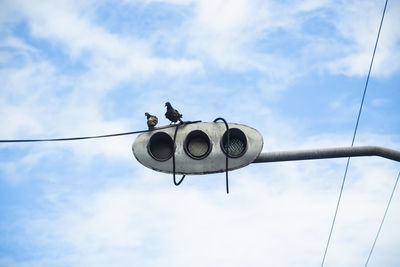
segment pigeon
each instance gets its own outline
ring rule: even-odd
[[[157,117],[146,112],[145,115],[147,118],[147,123],[149,130],[155,129],[154,128],[157,124],[158,123],[158,119]]]
[[[169,102],[166,102],[165,105],[167,108],[167,112],[165,113],[165,117],[172,122],[170,124],[175,123],[179,120],[180,123],[184,123],[183,122],[181,118],[182,118],[182,114],[180,114],[178,110],[174,109]]]

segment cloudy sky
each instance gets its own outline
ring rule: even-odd
[[[169,101],[189,120],[211,121],[218,117],[257,128],[264,137],[264,151],[272,151],[344,146],[350,145],[363,90],[384,4],[384,0],[348,1],[197,0],[47,1],[1,0],[0,5],[0,139],[45,138],[105,134],[146,129],[145,111],[158,115],[160,125],[166,124],[164,102]],[[132,155],[131,147],[135,135],[116,138],[56,143],[0,144],[0,266],[320,266],[347,159],[283,163],[255,164],[230,173],[230,195],[225,194],[225,174],[187,177],[180,187],[173,186],[171,175],[153,172],[139,164]],[[362,266],[366,260],[400,167],[398,163],[374,157],[352,159],[325,266]],[[378,145],[400,150],[400,1],[389,1],[355,145]],[[400,195],[397,191],[369,266],[399,266],[400,230]]]

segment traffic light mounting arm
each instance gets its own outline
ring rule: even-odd
[[[358,147],[345,147],[333,148],[321,149],[305,150],[291,151],[269,152],[265,152],[260,154],[252,163],[278,162],[283,161],[308,160],[315,159],[341,158],[350,157],[373,156],[378,156],[400,162],[400,151],[395,150],[383,147],[375,146],[360,146]]]

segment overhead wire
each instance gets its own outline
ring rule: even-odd
[[[392,201],[392,199],[398,183],[400,175],[400,171],[399,171],[393,188],[388,202],[383,216],[379,227],[377,232],[372,246],[365,264],[365,267],[368,265],[370,259],[375,247],[377,240],[379,236],[384,222],[388,211]]]
[[[144,130],[135,131],[119,133],[112,134],[98,135],[91,136],[71,137],[54,138],[32,139],[6,139],[0,140],[0,143],[13,143],[34,142],[44,142],[65,141],[73,141],[91,139],[106,138],[111,137],[115,137],[127,135],[130,135],[158,130],[172,127],[176,127],[176,125],[166,125],[168,126],[159,127],[154,129]]]
[[[367,77],[360,106],[355,127],[352,140],[351,147],[353,147],[357,131],[362,110],[369,82],[371,72],[376,52],[377,46],[379,39],[384,18],[386,11],[388,0],[386,0],[384,7],[376,40],[371,60]],[[350,156],[347,161],[345,170],[342,182],[338,199],[334,215],[332,222],[328,239],[326,244],[324,253],[321,265],[321,267],[323,266],[325,261],[328,249],[333,231],[341,199],[347,174],[350,161]]]
[[[226,155],[226,191],[228,195],[229,193],[229,187],[228,170],[228,157],[229,153],[230,139],[230,135],[229,126],[225,119],[220,117],[214,120],[214,122],[216,122],[220,120],[225,124],[227,135]]]
[[[187,175],[183,175],[181,179],[177,182],[176,179],[176,173],[175,156],[175,147],[176,137],[178,130],[178,129],[181,124],[177,124],[177,125],[175,129],[173,141],[173,148],[172,146],[173,151],[172,155],[173,165],[173,181],[175,186],[179,186],[182,182],[186,176]]]

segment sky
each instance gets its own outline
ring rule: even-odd
[[[183,120],[212,121],[218,117],[255,128],[263,135],[264,143],[263,152],[350,146],[384,4],[384,0],[346,1],[323,0],[287,1],[257,0],[201,0],[49,1],[1,0],[0,5],[0,139],[50,138],[107,134],[147,129],[145,112],[158,115],[160,125],[167,125],[164,103],[168,101],[183,114]],[[172,184],[172,175],[155,172],[138,163],[132,153],[131,147],[136,136],[54,143],[4,143],[0,145],[0,266],[320,266],[346,165],[346,158],[278,163],[253,164],[230,173],[230,195],[225,194],[225,174],[188,176],[178,188]],[[378,157],[351,159],[334,230],[324,266],[359,266],[365,264],[400,167],[399,163]],[[375,145],[400,150],[400,1],[389,1],[354,145]],[[400,193],[396,192],[368,266],[400,266],[400,230]]]

